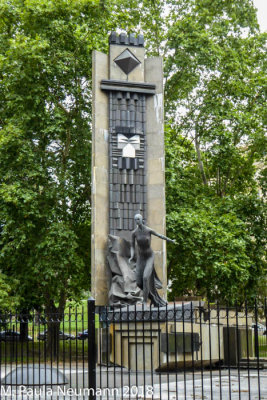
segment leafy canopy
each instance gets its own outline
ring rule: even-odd
[[[15,0],[0,2],[0,28],[1,32],[0,51],[0,69],[1,73],[0,98],[1,131],[0,136],[0,218],[2,229],[0,267],[3,274],[16,277],[19,283],[14,289],[20,295],[22,308],[44,306],[48,309],[63,307],[67,298],[79,298],[83,290],[88,289],[90,280],[90,187],[91,75],[91,53],[94,48],[101,49],[108,45],[103,40],[107,33],[106,19],[109,12],[98,1],[72,1]]]
[[[149,55],[163,55],[165,66],[166,153],[167,221],[169,234],[179,242],[177,247],[170,245],[168,256],[168,270],[171,283],[170,297],[188,293],[231,301],[242,300],[245,293],[252,294],[264,289],[265,266],[264,249],[264,204],[261,195],[266,189],[266,171],[264,167],[265,145],[264,129],[266,122],[264,89],[266,64],[265,47],[266,35],[259,32],[255,11],[251,0],[181,0],[106,1],[86,0],[1,0],[0,5],[0,234],[0,308],[8,302],[5,291],[19,298],[21,308],[44,307],[48,310],[63,308],[67,299],[79,299],[90,284],[90,186],[91,128],[91,55],[93,49],[108,52],[107,33],[119,27],[128,32],[144,32]]]
[[[171,247],[169,254],[169,276],[172,282],[170,297],[187,293],[207,296],[210,300],[219,299],[232,302],[266,290],[265,238],[264,231],[265,227],[264,186],[266,147],[265,129],[266,125],[266,106],[264,86],[266,82],[266,35],[259,33],[255,10],[251,1],[220,1],[196,0],[172,4],[171,13],[177,17],[168,31],[168,55],[166,61],[166,111],[168,123],[166,133],[167,165],[167,227],[178,242],[178,248]]]

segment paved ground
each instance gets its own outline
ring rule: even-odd
[[[153,383],[150,374],[138,374],[136,383],[136,377],[132,375],[128,381],[127,376],[123,376],[123,385],[119,385],[121,394],[121,387],[123,387],[124,396],[116,396],[116,392],[110,392],[110,396],[104,394],[103,399],[121,399],[122,397],[129,400],[129,393],[132,394],[131,399],[136,399],[135,394],[138,386],[139,392],[139,398],[143,399],[166,400],[196,400],[200,399],[204,400],[208,399],[213,400],[225,400],[229,399],[234,400],[267,400],[267,370],[260,370],[259,373],[255,370],[242,370],[238,373],[236,369],[229,370],[206,371],[202,373],[199,371],[185,373],[157,375],[153,375]],[[109,387],[114,387],[111,377],[113,376],[109,370]],[[120,371],[117,371],[117,378],[120,379]],[[102,387],[105,387],[102,382]]]
[[[258,375],[257,370],[240,370],[240,375],[236,369],[227,370],[200,371],[173,374],[156,374],[137,372],[130,373],[120,368],[106,368],[101,368],[101,380],[100,377],[100,368],[97,369],[97,399],[110,400],[130,399],[179,400],[251,400],[267,400],[267,370],[260,370]],[[26,400],[30,399],[47,400],[53,399],[64,400],[77,400],[88,399],[88,379],[87,368],[83,369],[81,365],[77,365],[77,370],[73,364],[71,371],[67,366],[64,370],[70,384],[65,387],[55,388],[52,395],[50,388],[23,388],[19,387],[18,391],[8,392],[8,387],[2,387],[1,399],[10,400]],[[9,366],[5,370],[1,369],[1,379],[11,370]]]

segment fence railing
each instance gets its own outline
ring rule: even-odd
[[[87,305],[67,309],[61,314],[45,314],[34,311],[29,313],[0,314],[0,353],[1,398],[9,399],[48,399],[52,398],[99,399],[260,399],[267,399],[267,365],[266,304],[246,304],[241,307],[225,307],[218,304],[206,304],[202,302],[184,302],[170,303],[165,307],[156,308],[141,304],[130,306],[112,307],[96,307],[93,299],[89,299]]]

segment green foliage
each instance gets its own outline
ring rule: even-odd
[[[173,21],[168,30],[166,69],[166,113],[167,117],[166,140],[167,225],[171,235],[177,238],[178,247],[170,246],[169,258],[169,276],[172,282],[170,297],[187,293],[205,295],[211,300],[217,299],[230,302],[241,301],[245,295],[266,294],[265,231],[265,221],[266,217],[263,196],[266,185],[266,173],[264,167],[264,159],[266,155],[266,139],[265,134],[266,114],[264,86],[266,82],[266,34],[259,33],[255,10],[250,0],[225,2],[206,0],[190,0],[186,2],[170,2],[170,17]]]
[[[17,288],[23,308],[46,306],[50,311],[54,307],[63,307],[67,298],[79,298],[83,290],[89,287],[90,279],[90,172],[91,56],[92,49],[104,47],[103,39],[106,35],[106,10],[96,1],[50,1],[34,0],[22,1],[1,1],[0,9],[1,51],[0,64],[1,75],[0,96],[1,131],[0,136],[0,220],[2,226],[0,268],[4,273],[19,279],[20,284]]]
[[[17,280],[13,279],[12,280],[7,276],[2,273],[0,273],[0,311],[1,313],[8,312],[13,312],[18,305],[19,305],[20,300],[15,291],[13,290],[18,286],[19,282]]]
[[[218,300],[231,303],[237,301],[242,302],[245,296],[252,297],[256,294],[266,295],[266,268],[265,257],[266,235],[266,208],[263,199],[258,196],[255,176],[251,176],[246,185],[242,185],[240,189],[223,196],[219,196],[213,184],[204,185],[202,179],[194,146],[188,139],[170,129],[166,129],[166,149],[167,219],[168,235],[176,239],[178,246],[170,245],[168,252],[168,277],[171,282],[170,300],[179,295],[192,294],[207,297],[210,301]],[[237,165],[237,175],[239,166]]]
[[[0,268],[3,285],[0,289],[0,307],[8,300],[3,292],[16,293],[22,308],[36,307],[51,310],[63,307],[67,299],[78,301],[90,284],[90,211],[91,103],[91,54],[93,49],[108,52],[107,32],[119,28],[127,32],[144,33],[149,55],[163,55],[165,66],[167,224],[169,232],[178,242],[178,247],[170,245],[168,256],[169,277],[172,283],[170,297],[187,293],[205,295],[211,300],[217,298],[232,302],[242,299],[245,293],[250,295],[266,290],[264,247],[264,205],[262,196],[266,191],[266,171],[264,164],[266,141],[264,134],[266,119],[264,86],[266,82],[265,34],[259,33],[255,10],[251,0],[193,0],[179,1],[169,0],[117,1],[77,0],[1,0],[0,5],[0,244]]]

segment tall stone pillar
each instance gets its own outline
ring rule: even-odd
[[[142,214],[146,224],[159,233],[165,234],[165,201],[164,156],[163,105],[163,72],[162,61],[160,57],[145,58],[144,40],[142,35],[138,36],[112,33],[109,39],[109,55],[93,51],[93,125],[92,148],[92,263],[92,294],[95,298],[97,305],[108,305],[108,299],[107,248],[108,234],[128,239],[134,227],[134,215],[138,213]],[[166,242],[153,236],[151,245],[155,255],[155,269],[163,284],[163,288],[160,294],[165,298],[167,281],[166,272]]]

